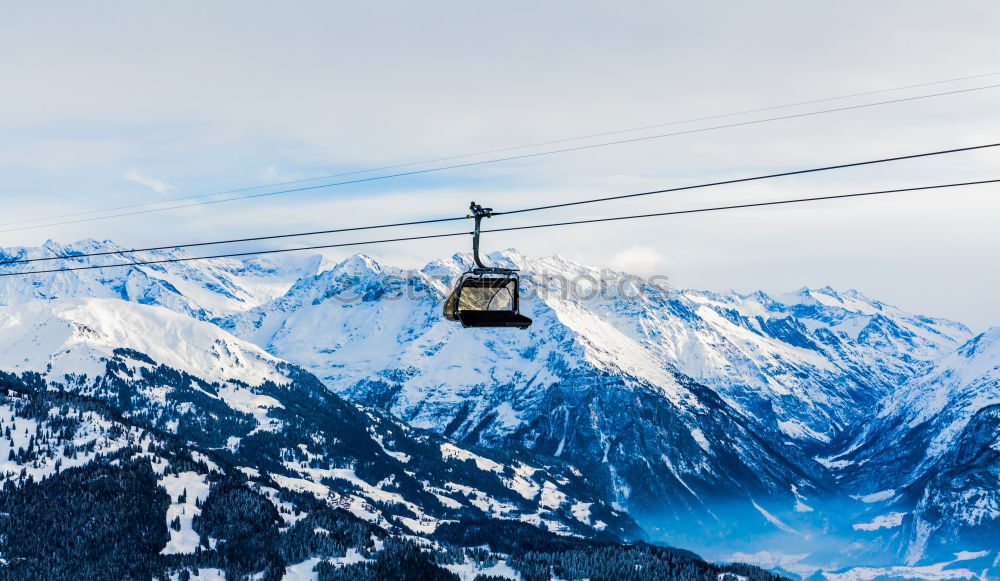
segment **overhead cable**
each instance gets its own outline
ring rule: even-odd
[[[811,168],[676,187],[649,191],[596,198],[498,212],[494,212],[493,216],[508,215],[602,202],[697,189],[827,171],[958,153],[991,148],[1000,147],[1000,142],[988,144],[913,154]],[[0,265],[29,263],[72,259],[128,253],[198,247],[246,242],[271,240],[376,229],[446,222],[466,219],[465,215],[385,224],[351,227],[284,234],[251,237],[120,250],[14,260],[0,261]]]
[[[587,219],[491,229],[482,232],[504,232],[618,221],[739,209],[871,196],[999,183],[1000,179],[974,181],[836,195],[830,195],[762,202],[749,203],[613,217]],[[21,272],[0,273],[0,277],[51,273],[161,264],[273,254],[311,250],[328,249],[347,247],[472,235],[472,231],[447,233],[321,245],[279,249],[220,254],[209,256],[187,257],[177,257],[100,265],[91,265]]]
[[[27,259],[0,261],[0,265],[33,263],[57,260],[68,260],[89,257],[126,254],[141,252],[178,249],[257,241],[262,241],[337,233],[405,226],[418,225],[464,220],[466,216],[451,217],[386,224],[342,228],[285,234],[259,236],[204,242],[189,243],[131,249],[126,249],[74,254],[62,256],[40,257]]]
[[[987,184],[1000,183],[1000,179],[990,179],[965,182],[903,188],[847,194],[830,195],[761,202],[756,202],[701,208],[631,215],[606,218],[585,219],[569,221],[491,229],[482,232],[502,232],[575,225],[588,224],[655,217],[722,211],[759,207],[763,207],[821,201],[910,192],[962,187]]]
[[[532,158],[671,137],[760,124],[770,122],[866,108],[943,96],[999,88],[1000,84],[990,85],[861,104],[806,112],[712,126],[669,133],[623,139],[619,140],[516,155],[381,175],[246,195],[135,211],[28,226],[0,230],[3,233],[109,219],[114,218],[163,212],[193,207],[226,203],[329,188],[443,171]]]
[[[494,213],[494,215],[506,215],[545,210],[617,200],[681,191],[748,182],[848,168],[942,155],[998,147],[1000,143],[989,144],[900,156],[814,168],[775,173],[758,176],[734,179],[634,193],[545,205]]]

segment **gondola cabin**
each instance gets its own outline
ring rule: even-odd
[[[532,323],[531,319],[518,313],[519,279],[515,271],[497,271],[479,272],[475,270],[463,274],[445,303],[444,314],[446,319],[462,323],[463,327],[504,327],[527,328]]]
[[[462,323],[462,327],[511,327],[524,329],[531,325],[531,319],[519,313],[519,278],[516,270],[484,266],[479,256],[479,246],[480,224],[483,217],[490,217],[492,210],[481,206],[473,202],[470,206],[472,213],[470,217],[475,218],[475,227],[473,243],[473,255],[476,267],[462,275],[444,304],[443,313],[446,319]]]

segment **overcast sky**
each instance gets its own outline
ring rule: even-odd
[[[1000,72],[1000,2],[804,1],[779,2],[161,2],[5,3],[0,28],[0,190],[4,204],[0,245],[37,245],[47,240],[112,239],[124,245],[165,244],[462,214],[472,198],[501,211],[546,202],[619,194],[815,166],[1000,141],[1000,88],[290,194],[175,211],[25,229],[24,220],[248,187],[970,75]],[[1000,185],[540,231],[483,237],[486,249],[513,247],[528,255],[560,254],[583,262],[669,276],[676,286],[721,290],[786,292],[805,285],[855,289],[911,311],[961,320],[977,331],[1000,322]],[[706,205],[1000,178],[1000,152],[990,151],[703,190],[492,220],[493,226],[696,207]],[[587,144],[1000,83],[996,76],[574,142]],[[460,238],[369,247],[362,251],[389,262],[409,267],[468,248]],[[274,246],[364,239],[356,234],[279,243]],[[402,235],[456,230],[447,224],[391,232]]]

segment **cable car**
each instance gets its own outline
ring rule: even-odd
[[[486,266],[479,257],[479,242],[481,222],[483,218],[492,216],[492,210],[472,202],[470,206],[471,217],[475,219],[475,227],[473,235],[473,257],[476,266],[462,275],[444,304],[444,317],[449,320],[459,322],[465,327],[511,327],[524,329],[531,325],[532,319],[519,314],[519,279],[516,269],[509,269]]]

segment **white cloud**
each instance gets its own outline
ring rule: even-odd
[[[177,191],[177,188],[165,182],[141,175],[137,170],[133,169],[125,174],[125,179],[148,188],[162,195],[168,195]]]
[[[276,183],[281,181],[285,181],[274,165],[267,165],[261,173],[260,180],[265,183]]]
[[[622,250],[613,255],[611,259],[611,267],[615,269],[631,273],[640,274],[650,274],[661,269],[667,260],[654,248],[647,246],[633,246]]]

